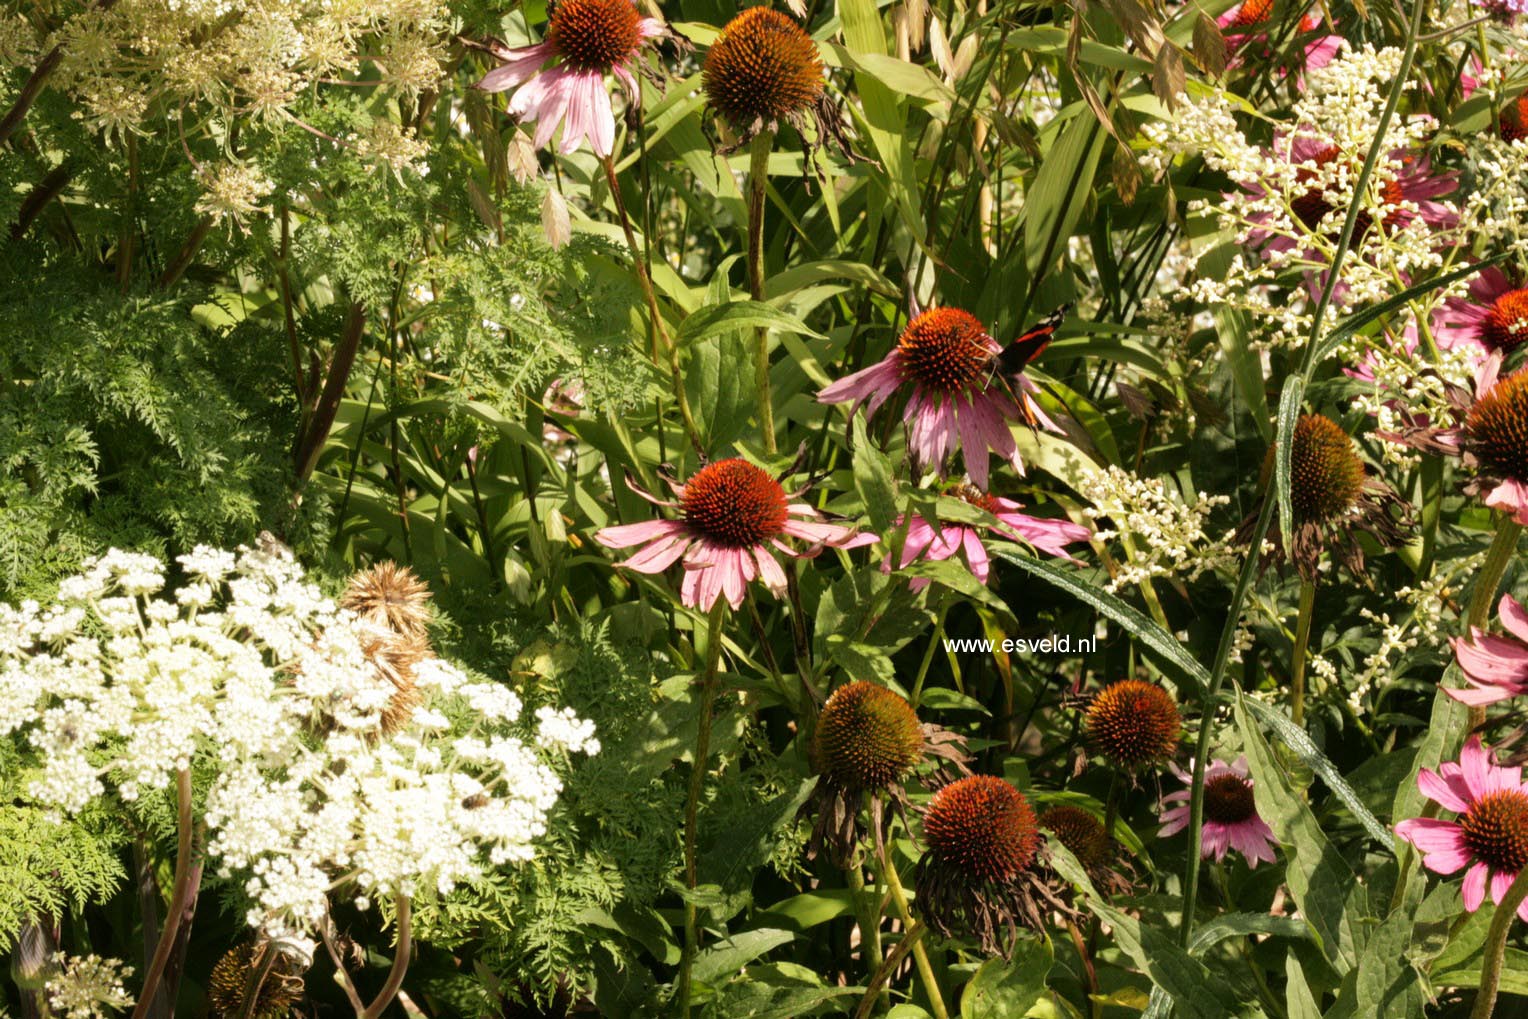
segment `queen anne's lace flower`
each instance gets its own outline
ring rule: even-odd
[[[599,750],[592,724],[565,710],[542,707],[532,728],[522,722],[522,700],[504,685],[478,680],[430,654],[427,637],[402,635],[336,604],[309,581],[284,546],[267,541],[236,556],[200,548],[180,561],[192,581],[173,597],[163,597],[165,566],[151,557],[112,551],[60,586],[60,603],[45,609],[32,602],[0,610],[0,731],[20,734],[32,756],[21,786],[37,803],[70,814],[111,792],[125,801],[166,786],[196,759],[216,767],[204,799],[208,857],[222,877],[242,879],[250,922],[269,936],[290,938],[321,923],[329,895],[340,887],[369,900],[427,889],[443,892],[493,866],[529,860],[562,784],[544,758]]]

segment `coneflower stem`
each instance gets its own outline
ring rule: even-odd
[[[360,1014],[359,1019],[378,1019],[397,996],[408,967],[411,950],[411,901],[408,895],[399,894],[396,899],[396,916],[397,944],[391,968],[381,991],[368,1007]]]
[[[620,187],[612,157],[606,155],[601,161],[628,247],[632,256],[637,277],[644,296],[654,336],[666,352],[676,400],[684,428],[696,452],[703,456],[704,450],[690,408],[679,361],[678,350],[668,332],[660,311],[654,285],[647,269],[647,261],[643,249],[638,245]]]
[[[949,1019],[949,1014],[925,948],[920,941],[914,945],[912,950],[920,979],[924,985],[934,1019]],[[889,847],[883,847],[880,859],[882,877],[886,883],[905,929],[911,931],[917,923],[911,914],[907,899],[896,868],[892,860]]]
[[[696,858],[698,809],[706,771],[721,645],[721,634],[725,603],[719,599],[711,611],[708,623],[705,667],[702,679],[695,748],[686,804],[683,844],[686,889],[692,893],[699,883]],[[690,1016],[692,985],[691,973],[698,946],[698,910],[691,896],[684,905],[685,939],[682,954],[677,995],[680,1002],[680,1014],[686,1019]]]
[[[1297,622],[1291,665],[1291,698],[1290,702],[1291,720],[1297,725],[1303,725],[1304,713],[1305,675],[1316,588],[1314,580],[1301,580]]]
[[[885,986],[896,969],[905,959],[908,954],[918,948],[927,928],[923,921],[917,921],[904,935],[897,945],[875,972],[854,1014],[854,1019],[868,1019],[878,997],[883,997],[889,994]]]
[[[1479,988],[1469,1019],[1489,1019],[1493,1015],[1504,961],[1506,940],[1519,906],[1528,895],[1528,867],[1520,871],[1495,909],[1486,938]]]
[[[1472,629],[1485,627],[1506,569],[1515,555],[1523,526],[1509,515],[1503,513],[1498,520],[1494,538],[1478,577],[1467,615],[1465,636],[1469,636]],[[1483,705],[1469,707],[1469,729],[1474,730],[1484,723],[1486,713]]]
[[[750,294],[754,301],[764,301],[764,222],[768,173],[768,161],[774,137],[773,132],[761,131],[751,142],[747,200],[748,226],[747,262]],[[760,432],[765,452],[772,455],[777,451],[774,430],[774,421],[769,366],[768,331],[763,327],[755,329],[755,377]]]
[[[936,618],[936,624],[925,650],[909,698],[909,704],[914,710],[918,708],[923,687],[935,653],[938,647],[942,645],[948,607],[946,603],[941,602]]]
[[[865,1002],[871,1002],[877,996],[876,989],[883,986],[888,973],[882,957],[883,949],[881,935],[879,902],[872,906],[865,893],[866,887],[860,864],[856,862],[846,868],[846,879],[852,893],[861,934],[862,956],[871,979],[865,997]],[[895,956],[900,949],[902,957],[913,947],[909,944],[904,951],[900,945],[892,952]],[[882,988],[881,995],[887,997],[889,1006],[889,992]],[[868,1009],[868,1005],[862,1004],[862,1008]]]
[[[178,842],[171,899],[159,940],[145,976],[132,1019],[143,1019],[152,1007],[192,891],[191,874],[200,870],[192,867],[193,839],[193,822],[192,779],[188,767],[176,772]],[[174,1003],[168,1002],[172,1012]]]

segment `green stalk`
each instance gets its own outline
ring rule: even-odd
[[[1214,727],[1214,712],[1225,677],[1244,602],[1259,567],[1261,545],[1267,533],[1277,499],[1265,497],[1227,613],[1202,704],[1202,717],[1196,743],[1191,790],[1188,858],[1183,889],[1180,943],[1185,949],[1191,941],[1200,874],[1203,815],[1203,792],[1206,763]],[[1302,352],[1298,383],[1303,387],[1313,373],[1322,326],[1352,240],[1364,196],[1385,143],[1385,136],[1402,94],[1413,63],[1426,3],[1415,0],[1402,58],[1386,98],[1368,153],[1358,176],[1326,282],[1314,311],[1311,331]]]
[[[705,670],[703,676],[693,764],[687,796],[683,845],[686,889],[693,893],[698,883],[696,853],[698,808],[703,786],[711,736],[712,714],[716,693],[716,679],[722,642],[721,631],[725,610],[723,602],[719,599],[710,614],[707,633]],[[685,902],[685,938],[680,967],[678,997],[681,1005],[680,1014],[687,1019],[691,1015],[692,967],[698,948],[698,912],[692,897]]]
[[[884,967],[882,940],[881,936],[879,903],[872,904],[871,898],[866,895],[866,887],[860,863],[852,863],[846,870],[847,882],[851,890],[861,934],[862,954],[870,979],[866,996],[867,1001],[878,996],[882,998],[882,1007],[889,1007],[889,992],[884,985],[884,977],[877,984],[877,979]],[[873,992],[877,986],[881,988],[878,995]],[[903,954],[913,946],[908,945]]]
[[[1489,619],[1492,607],[1507,567],[1515,554],[1523,526],[1509,515],[1501,513],[1498,517],[1495,536],[1479,575],[1468,611],[1465,635],[1469,635],[1471,629],[1484,627]],[[1486,715],[1485,707],[1472,705],[1469,709],[1469,729],[1474,730],[1484,723]]]
[[[912,950],[917,970],[926,992],[934,1019],[949,1019],[949,1013],[944,1001],[924,945],[920,941],[914,945]],[[917,924],[911,914],[907,899],[896,868],[891,859],[891,852],[887,847],[880,857],[882,875],[887,884],[906,930],[911,931]]]
[[[190,769],[180,769],[176,775],[177,797],[177,851],[170,904],[155,952],[150,962],[132,1019],[144,1019],[152,1007],[192,892],[192,873],[199,873],[199,869],[192,867],[193,841],[193,786]],[[168,1005],[173,1010],[174,1004],[172,1000]]]
[[[1316,588],[1315,580],[1301,581],[1297,624],[1291,665],[1291,720],[1298,726],[1304,724],[1305,676]]]
[[[772,131],[761,131],[751,142],[747,200],[748,230],[747,266],[751,298],[756,301],[764,301],[764,260],[763,249],[768,161],[774,136]],[[755,329],[755,378],[760,432],[765,452],[772,455],[777,451],[769,369],[768,331],[762,327]]]
[[[1497,998],[1505,954],[1506,940],[1518,907],[1528,895],[1528,868],[1524,868],[1519,873],[1494,911],[1486,940],[1479,988],[1469,1019],[1491,1019]]]

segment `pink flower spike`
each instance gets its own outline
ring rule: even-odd
[[[636,489],[651,502],[680,509],[681,520],[660,519],[603,528],[593,536],[599,544],[615,549],[643,546],[620,565],[641,573],[659,574],[677,562],[682,564],[681,602],[688,607],[709,610],[723,597],[734,610],[741,606],[749,583],[757,581],[777,596],[786,589],[786,574],[775,557],[775,551],[798,558],[814,555],[823,547],[852,548],[876,542],[877,536],[824,520],[806,503],[789,503],[779,482],[759,468],[738,458],[706,464],[683,485],[673,485],[679,502],[667,505]],[[788,536],[811,542],[810,548],[799,552],[781,541]]]
[[[1232,848],[1242,855],[1251,869],[1259,862],[1275,863],[1277,838],[1272,830],[1257,812],[1253,790],[1254,785],[1245,757],[1239,757],[1235,762],[1212,760],[1205,770],[1203,825],[1201,835],[1201,852],[1203,857],[1221,861]],[[1188,828],[1190,820],[1189,793],[1186,789],[1163,797],[1162,805],[1175,801],[1178,805],[1161,812],[1162,827],[1158,837],[1167,837]],[[1176,777],[1186,785],[1192,784],[1191,772],[1172,765]]]
[[[1488,890],[1492,901],[1497,902],[1528,861],[1528,788],[1522,781],[1520,768],[1497,767],[1490,752],[1475,735],[1466,743],[1458,762],[1444,762],[1436,772],[1422,768],[1418,777],[1418,790],[1445,809],[1459,815],[1454,819],[1410,818],[1395,824],[1396,833],[1421,851],[1423,866],[1437,874],[1453,874],[1466,869],[1460,893],[1466,910],[1473,912],[1485,901]],[[1528,914],[1520,910],[1518,914],[1528,920]]]

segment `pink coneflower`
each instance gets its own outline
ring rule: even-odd
[[[1387,439],[1433,453],[1461,456],[1464,465],[1473,469],[1475,476],[1465,485],[1466,492],[1482,497],[1487,506],[1507,512],[1519,523],[1528,524],[1528,369],[1522,369],[1501,378],[1502,351],[1494,349],[1476,365],[1473,390],[1450,384],[1447,397],[1457,417],[1453,425],[1438,425],[1413,416],[1402,430],[1384,435]]]
[[[874,543],[878,537],[823,520],[810,505],[790,502],[779,481],[743,459],[728,459],[703,466],[683,486],[670,481],[679,501],[662,502],[633,485],[634,490],[655,504],[680,510],[680,520],[663,519],[603,528],[594,538],[609,549],[645,546],[621,565],[643,573],[658,574],[680,560],[685,571],[680,594],[685,606],[709,609],[724,595],[734,609],[741,605],[747,584],[757,579],[776,596],[786,591],[786,576],[770,547],[789,556],[814,557],[823,547],[852,548]],[[805,552],[795,552],[780,539],[790,536],[812,543]]]
[[[1446,693],[1465,704],[1485,705],[1528,693],[1528,611],[1510,595],[1503,595],[1498,607],[1498,617],[1510,635],[1494,635],[1472,627],[1470,638],[1453,638],[1452,644],[1459,666],[1473,688],[1464,690],[1444,688]]]
[[[1346,208],[1333,204],[1329,197],[1338,179],[1344,179],[1339,165],[1350,160],[1332,142],[1307,132],[1276,134],[1273,155],[1295,167],[1297,186],[1304,190],[1289,196],[1290,209],[1299,225],[1312,234],[1323,233],[1335,240]],[[1434,230],[1448,230],[1458,223],[1457,211],[1433,199],[1457,190],[1457,174],[1451,171],[1433,175],[1427,155],[1398,150],[1389,153],[1388,167],[1393,177],[1380,186],[1380,202],[1385,212],[1379,224],[1381,229],[1399,229],[1419,220]],[[1279,230],[1255,230],[1248,236],[1251,244],[1266,253],[1291,250],[1303,246],[1303,241]],[[1371,211],[1360,210],[1352,239],[1355,247],[1376,224]],[[1259,198],[1267,192],[1262,185],[1247,184],[1245,190]],[[1349,176],[1356,177],[1359,167],[1352,164]]]
[[[605,82],[606,73],[616,76],[631,103],[639,102],[640,92],[633,70],[643,43],[668,33],[659,20],[641,17],[631,0],[560,0],[552,11],[545,41],[516,49],[492,40],[485,47],[504,64],[488,72],[476,87],[492,93],[518,88],[507,112],[523,121],[539,121],[534,140],[535,147],[547,146],[560,123],[564,125],[559,151],[570,155],[586,138],[595,154],[604,158],[612,153],[616,128],[611,101]],[[560,62],[549,70],[543,67],[555,58]]]
[[[1251,868],[1261,861],[1275,863],[1274,847],[1277,841],[1273,831],[1257,812],[1250,773],[1244,755],[1234,762],[1212,761],[1206,769],[1203,799],[1204,807],[1201,843],[1203,857],[1222,861],[1229,850],[1234,849],[1242,854]],[[1166,838],[1189,827],[1191,791],[1187,788],[1164,796],[1163,805],[1174,801],[1180,805],[1164,811],[1161,816],[1163,824],[1158,835]],[[1188,787],[1192,782],[1192,774],[1173,764],[1172,771]]]
[[[1498,903],[1528,859],[1528,787],[1521,781],[1521,769],[1497,767],[1477,736],[1470,737],[1458,762],[1444,762],[1436,772],[1423,768],[1417,776],[1418,788],[1430,799],[1459,815],[1454,821],[1415,817],[1396,824],[1396,832],[1423,853],[1423,866],[1437,874],[1451,874],[1468,866],[1460,892],[1467,911],[1474,912],[1483,903],[1489,878],[1491,902]],[[1518,917],[1528,921],[1528,900],[1518,907]]]
[[[1087,528],[1063,519],[1041,518],[1022,513],[1020,504],[1012,500],[991,495],[969,486],[964,486],[955,493],[965,501],[991,514],[1000,522],[987,528],[998,536],[1023,543],[1054,556],[1077,562],[1064,548],[1069,543],[1088,540],[1092,532]],[[917,559],[940,560],[951,558],[961,551],[972,574],[982,583],[986,583],[990,572],[990,559],[982,542],[978,526],[965,523],[942,522],[937,532],[924,518],[915,515],[910,521],[898,568],[905,568]],[[931,583],[927,578],[914,578],[908,586],[916,592]],[[882,572],[891,572],[891,561],[889,553],[882,565]],[[900,526],[903,518],[899,516],[895,526]]]
[[[824,403],[854,402],[850,415],[866,402],[870,416],[905,386],[912,387],[903,416],[909,427],[908,445],[916,470],[930,464],[942,468],[958,448],[964,452],[966,470],[977,486],[986,489],[989,480],[988,451],[995,452],[1023,473],[1023,464],[1008,424],[1016,420],[1060,431],[1029,395],[1039,388],[1023,374],[1012,377],[1012,397],[995,380],[995,358],[1001,348],[975,316],[955,308],[932,308],[913,318],[890,353],[880,362],[827,386],[817,396]]]
[[[1528,339],[1528,288],[1515,283],[1499,268],[1492,266],[1482,270],[1470,281],[1466,297],[1448,297],[1435,315],[1433,330],[1440,346],[1447,349],[1463,344],[1474,344],[1486,351],[1511,351]]]
[[[1228,50],[1233,54],[1231,64],[1239,64],[1259,48],[1266,54],[1269,38],[1267,29],[1273,10],[1273,0],[1245,0],[1227,10],[1216,21],[1223,31]],[[1342,37],[1334,34],[1326,34],[1312,39],[1304,45],[1304,70],[1314,70],[1329,64],[1337,55],[1344,41]],[[1321,27],[1321,18],[1311,11],[1300,19],[1299,34],[1313,33]]]

